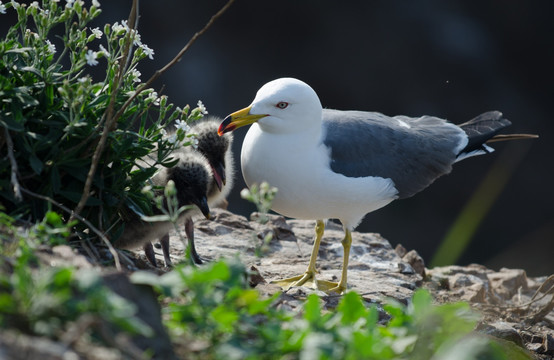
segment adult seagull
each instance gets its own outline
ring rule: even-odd
[[[286,288],[312,282],[314,286],[324,291],[341,293],[346,289],[349,252],[352,240],[351,233],[367,213],[377,210],[394,200],[409,197],[421,191],[439,177],[450,172],[454,163],[468,157],[493,152],[486,142],[526,137],[526,135],[509,135],[502,137],[496,133],[512,124],[497,111],[484,113],[465,123],[457,126],[437,117],[425,116],[414,118],[403,116],[388,117],[380,113],[323,109],[316,92],[307,84],[294,78],[281,78],[265,84],[257,93],[251,105],[226,117],[217,131],[220,135],[246,125],[252,124],[244,140],[241,153],[241,168],[247,186],[265,181],[278,188],[272,207],[274,211],[286,216],[301,219],[316,219],[315,238],[309,265],[304,274],[276,282]],[[344,250],[342,274],[339,283],[316,280],[316,259],[324,229],[324,219],[339,218],[346,233],[342,242]]]

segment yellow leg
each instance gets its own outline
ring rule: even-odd
[[[323,236],[325,226],[323,220],[317,220],[315,229],[316,235],[308,267],[304,274],[281,280],[273,281],[286,290],[294,286],[300,286],[311,283],[313,287],[327,292],[341,285],[334,282],[332,282],[316,279],[316,268],[315,266],[322,236]]]
[[[346,290],[347,280],[347,274],[349,259],[349,254],[351,246],[352,239],[350,230],[345,229],[345,236],[342,242],[344,255],[343,253],[343,262],[341,278],[339,282],[336,287],[329,289],[331,291],[341,294]]]

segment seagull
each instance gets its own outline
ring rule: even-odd
[[[172,154],[178,159],[177,164],[170,168],[162,167],[151,179],[152,184],[158,187],[165,188],[170,179],[174,182],[177,192],[178,207],[189,205],[195,205],[206,218],[210,219],[210,212],[207,194],[212,192],[212,173],[208,162],[203,155],[193,152],[176,151]],[[166,266],[171,266],[171,260],[169,254],[169,232],[174,226],[170,221],[151,222],[143,221],[137,213],[130,212],[123,233],[115,242],[115,246],[124,249],[132,249],[142,246],[149,262],[156,266],[156,261],[151,240],[160,239]],[[196,213],[196,209],[189,209],[180,214],[180,219],[188,219]],[[161,215],[161,211],[155,208],[155,215]],[[157,195],[163,194],[163,190],[157,190]],[[164,199],[164,207],[167,205]]]
[[[366,214],[387,205],[394,200],[410,197],[424,189],[440,176],[450,173],[453,164],[465,158],[493,152],[487,142],[532,137],[537,137],[532,135],[496,135],[511,123],[497,111],[486,112],[461,125],[455,125],[437,117],[429,116],[414,117],[402,116],[389,117],[377,112],[324,110],[315,91],[305,83],[295,78],[280,78],[266,84],[259,89],[251,105],[226,117],[217,131],[221,135],[243,126],[251,125],[243,142],[241,153],[241,169],[247,186],[265,181],[278,189],[271,210],[291,218],[316,220],[314,243],[308,267],[304,274],[275,282],[286,289],[311,283],[313,287],[328,292],[342,293],[346,289],[348,261],[352,239],[351,234]],[[316,279],[316,261],[320,243],[324,230],[324,219],[340,219],[345,233],[342,243],[344,251],[341,277],[338,283]]]

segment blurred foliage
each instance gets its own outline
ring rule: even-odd
[[[270,186],[267,182],[263,182],[259,185],[254,183],[248,188],[243,189],[240,194],[242,198],[252,203],[257,207],[258,213],[256,219],[257,222],[263,225],[269,221],[269,217],[267,215],[270,211],[273,200],[278,190],[277,188]],[[254,249],[256,257],[260,257],[269,252],[270,248],[269,245],[273,237],[273,232],[267,232],[260,243],[257,233],[253,233],[252,237],[254,245]]]
[[[242,264],[231,261],[220,261],[201,268],[179,268],[160,277],[146,272],[137,272],[132,275],[133,282],[140,284],[150,284],[160,293],[164,303],[169,303],[165,310],[165,322],[169,329],[178,352],[184,357],[191,359],[417,359],[531,359],[523,349],[507,347],[492,340],[471,333],[479,317],[464,303],[434,305],[428,292],[424,290],[416,291],[408,307],[393,300],[379,309],[377,304],[368,304],[356,292],[347,292],[341,299],[335,310],[322,310],[320,297],[314,294],[309,295],[299,312],[289,310],[281,304],[280,293],[268,298],[261,298],[259,292],[248,287],[247,273]],[[460,354],[460,344],[471,344],[471,350]]]
[[[40,335],[58,339],[74,324],[85,319],[89,325],[81,336],[86,334],[93,335],[101,329],[100,324],[107,324],[130,334],[153,335],[152,330],[135,316],[137,310],[135,305],[109,290],[103,283],[99,271],[78,271],[70,267],[43,267],[35,254],[37,246],[48,241],[55,236],[52,231],[44,231],[45,224],[39,224],[23,232],[5,219],[0,219],[3,252],[0,256],[0,328],[5,329],[15,329],[20,332],[32,335]],[[8,242],[15,243],[13,254],[5,254]]]

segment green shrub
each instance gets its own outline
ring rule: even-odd
[[[17,20],[0,43],[0,157],[0,202],[9,215],[35,223],[42,220],[55,204],[76,212],[88,221],[88,225],[80,222],[76,226],[77,232],[90,234],[91,225],[116,237],[123,229],[124,224],[121,220],[129,209],[140,214],[151,214],[151,201],[141,190],[155,171],[155,167],[141,168],[136,160],[150,155],[154,165],[170,166],[175,163],[170,154],[176,146],[189,146],[193,140],[185,123],[201,118],[205,109],[201,103],[191,111],[188,105],[183,108],[176,107],[152,89],[145,89],[137,67],[140,61],[153,58],[153,50],[141,42],[139,33],[132,27],[133,18],[100,28],[90,28],[89,23],[101,13],[98,2],[89,7],[81,0],[63,2],[44,0],[40,6],[36,1],[27,6],[13,1],[2,5],[4,11],[17,11]],[[165,129],[175,120],[177,131],[169,137]],[[67,212],[62,221],[70,220]]]

